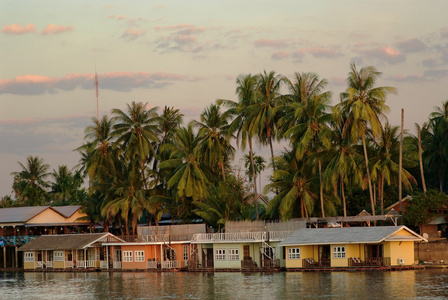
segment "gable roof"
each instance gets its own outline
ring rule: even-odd
[[[27,222],[36,216],[48,209],[52,210],[66,219],[70,218],[76,212],[82,208],[78,204],[73,206],[57,206],[53,207],[49,206],[36,206],[22,207],[0,208],[0,224],[6,224],[10,223],[15,224],[23,224]]]
[[[49,206],[32,206],[30,207],[18,207],[4,208],[0,209],[0,223],[24,223],[45,210],[49,208]]]
[[[37,238],[22,246],[18,249],[19,251],[42,250],[70,250],[83,249],[94,246],[98,246],[106,242],[124,242],[124,241],[110,233],[92,233],[90,234],[78,234],[56,235],[44,235]]]
[[[384,241],[427,241],[426,239],[411,230],[405,226],[382,226],[378,227],[353,227],[331,228],[312,228],[300,229],[284,240],[278,245],[282,246],[303,245],[318,245],[341,244],[377,243],[380,243]],[[393,235],[403,229],[412,235]]]
[[[57,206],[51,207],[52,209],[56,211],[60,214],[64,216],[65,218],[69,218],[76,212],[81,209],[81,206],[79,205],[74,205],[72,206]]]

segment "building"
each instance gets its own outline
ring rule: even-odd
[[[190,265],[190,269],[199,271],[204,270],[226,270],[230,269],[247,270],[266,270],[279,269],[285,266],[285,259],[282,249],[279,245],[280,241],[288,236],[298,229],[306,227],[306,221],[297,219],[286,222],[278,222],[266,223],[263,221],[243,221],[235,222],[227,221],[224,233],[203,233],[195,234],[192,239],[192,256]]]
[[[41,235],[48,235],[89,232],[90,221],[87,219],[87,215],[81,212],[81,206],[76,205],[74,206],[61,206],[57,207],[43,206],[20,207],[4,208],[0,209],[0,244],[2,244],[2,248],[0,252],[0,268],[15,268],[22,267],[21,262],[23,261],[17,249],[21,246]]]
[[[405,226],[385,226],[381,227],[359,227],[325,228],[300,229],[290,236],[282,241],[279,245],[285,248],[286,256],[286,269],[317,268],[358,267],[377,267],[408,266],[413,265],[415,261],[414,248],[414,242],[426,242],[427,240]]]
[[[108,251],[108,247],[104,246],[105,243],[112,242],[118,243],[124,241],[116,237],[110,233],[91,233],[89,234],[45,235],[39,237],[20,247],[19,251],[23,253],[23,266],[25,270],[46,269],[109,269],[110,255]]]

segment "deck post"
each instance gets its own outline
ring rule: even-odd
[[[3,248],[3,267],[6,268],[6,244]]]
[[[15,246],[15,268],[18,268],[18,248],[19,247]]]
[[[108,252],[109,254],[108,247],[106,244],[106,269],[109,269],[109,258],[108,260],[109,257]]]

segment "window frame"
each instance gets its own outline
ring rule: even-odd
[[[301,258],[301,254],[300,247],[295,247],[293,248],[288,248],[287,252],[287,256],[288,260],[302,259]]]
[[[188,260],[189,258],[189,252],[188,245],[184,245],[183,248],[183,257],[184,261]]]
[[[122,262],[133,262],[133,252],[131,251],[122,251]]]
[[[228,249],[228,253],[227,256],[229,261],[239,261],[240,259],[239,249]]]
[[[54,251],[53,254],[53,261],[58,262],[64,261],[65,260],[65,256],[64,251]]]
[[[28,251],[24,253],[24,262],[33,262],[36,260],[34,260],[35,258],[34,251]]]
[[[219,249],[215,249],[215,256],[214,256],[216,261],[225,261],[226,259],[226,249],[221,248]]]
[[[145,251],[141,250],[135,250],[134,253],[134,261],[137,262],[144,262],[145,260]]]
[[[345,259],[346,257],[346,247],[344,246],[333,246],[332,249],[332,258],[337,259]]]

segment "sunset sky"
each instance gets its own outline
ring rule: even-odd
[[[235,79],[238,75],[272,70],[291,78],[294,72],[314,72],[329,80],[328,90],[333,91],[333,103],[337,103],[339,93],[345,90],[350,61],[360,66],[373,65],[383,73],[379,84],[396,87],[399,93],[389,97],[387,103],[391,109],[387,116],[392,124],[399,125],[401,109],[405,109],[405,128],[414,133],[414,123],[423,124],[433,110],[448,98],[448,1],[380,0],[376,1],[336,0],[247,1],[219,0],[184,1],[55,1],[0,0],[0,197],[11,194],[13,178],[9,173],[21,170],[17,162],[25,163],[28,155],[38,155],[54,169],[63,164],[71,168],[79,162],[79,154],[72,150],[83,144],[84,128],[90,125],[96,108],[93,82],[95,67],[99,77],[99,99],[100,115],[109,114],[112,108],[124,109],[132,101],[148,102],[149,106],[175,106],[185,115],[185,122],[198,117],[204,108],[219,98],[235,99]],[[255,150],[260,153],[269,153],[259,149]]]

